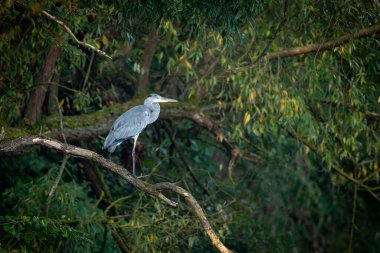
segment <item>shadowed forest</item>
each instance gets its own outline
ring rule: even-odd
[[[380,253],[380,3],[376,0],[357,1],[259,0],[254,1],[146,0],[117,1],[59,0],[47,1],[3,0],[0,6],[0,252],[247,252]],[[159,119],[141,132],[136,145],[136,178],[132,173],[132,140],[126,140],[111,154],[102,147],[114,121],[127,110],[139,104],[152,92],[179,101],[162,105]]]

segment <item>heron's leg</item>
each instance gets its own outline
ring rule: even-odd
[[[135,149],[138,136],[139,135],[133,137],[134,141],[134,143],[132,153],[133,163],[132,172],[134,176],[136,175],[135,172]]]

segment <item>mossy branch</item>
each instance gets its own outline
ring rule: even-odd
[[[96,138],[107,133],[115,119],[124,112],[132,107],[142,103],[144,99],[139,97],[126,103],[116,104],[103,110],[88,114],[84,114],[73,116],[63,116],[62,118],[55,116],[47,117],[37,125],[21,128],[6,127],[2,138],[0,142],[8,142],[20,138],[26,138],[31,136],[38,135],[59,140],[62,140],[62,133],[66,137],[67,141],[91,139]],[[230,140],[225,137],[221,131],[217,123],[211,118],[204,114],[200,108],[192,104],[184,102],[162,105],[160,119],[164,119],[189,120],[200,126],[211,133],[222,146],[230,155],[229,170],[231,171],[238,157],[244,158],[252,161],[259,162],[263,160],[259,155],[241,150]],[[65,127],[63,130],[59,127],[62,122]]]

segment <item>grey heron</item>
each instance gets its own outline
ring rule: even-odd
[[[163,97],[157,94],[150,94],[145,100],[143,105],[139,105],[132,108],[127,111],[117,118],[108,134],[104,143],[103,149],[107,149],[111,153],[115,152],[116,147],[126,140],[132,138],[134,141],[132,152],[133,165],[132,170],[133,175],[135,175],[135,152],[136,142],[140,133],[146,128],[148,124],[155,122],[158,118],[160,113],[160,107],[159,103],[178,102],[177,100]]]

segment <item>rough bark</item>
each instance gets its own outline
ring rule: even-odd
[[[60,35],[56,37],[57,45],[52,45],[47,55],[44,63],[42,69],[41,73],[37,81],[37,86],[30,98],[26,110],[25,117],[32,125],[41,118],[42,112],[42,108],[48,88],[47,82],[48,84],[52,78],[54,67],[55,69],[57,59],[58,59],[61,52],[61,48],[58,42],[62,39]]]
[[[49,90],[48,95],[48,114],[54,114],[57,112],[58,108],[58,104],[57,100],[58,96],[58,85],[60,80],[60,76],[59,73],[54,73],[53,75],[51,84],[49,84],[48,89]]]
[[[142,93],[146,91],[148,82],[149,80],[149,74],[152,61],[156,47],[158,40],[158,35],[157,31],[153,26],[150,30],[145,46],[142,58],[140,64],[141,70],[138,81],[137,89],[137,93],[141,94]]]

